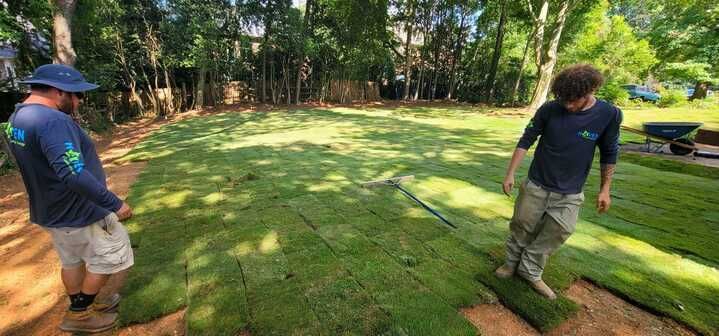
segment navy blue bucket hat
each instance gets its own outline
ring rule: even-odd
[[[47,64],[36,68],[32,76],[18,83],[23,84],[41,84],[53,87],[65,92],[82,92],[92,90],[98,88],[99,86],[95,84],[87,82],[81,73],[75,69],[69,66],[60,64]]]

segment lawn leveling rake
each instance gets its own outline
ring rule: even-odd
[[[392,186],[399,190],[407,197],[414,201],[428,211],[438,218],[443,222],[449,226],[453,228],[458,228],[439,213],[435,210],[430,207],[400,185],[401,182],[412,180],[414,179],[414,175],[409,175],[407,176],[402,176],[386,179],[367,182],[360,184],[365,188],[369,188],[379,186]]]

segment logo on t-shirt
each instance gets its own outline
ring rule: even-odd
[[[580,137],[589,140],[593,141],[597,140],[598,136],[598,133],[592,132],[585,130],[584,131],[580,131],[576,134]]]
[[[84,163],[81,156],[79,152],[75,151],[74,146],[72,142],[64,142],[66,151],[64,155],[64,161],[68,167],[71,171],[73,175],[79,174],[84,168]]]
[[[8,122],[5,128],[5,133],[10,143],[23,147],[25,146],[25,130],[12,126],[12,123]]]

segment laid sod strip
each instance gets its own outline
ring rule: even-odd
[[[663,171],[677,172],[677,173],[709,178],[714,179],[719,179],[719,168],[703,166],[698,164],[686,163],[654,156],[649,157],[649,156],[633,153],[621,153],[621,160],[624,162],[628,162]]]
[[[130,278],[122,313],[124,323],[146,321],[188,307],[188,327],[195,333],[231,333],[246,329],[257,335],[290,334],[382,334],[413,335],[476,334],[476,330],[456,311],[459,306],[497,299],[540,330],[549,330],[573,314],[577,307],[563,296],[553,302],[540,298],[521,280],[498,281],[491,272],[501,264],[514,200],[501,194],[500,186],[510,154],[528,119],[496,118],[466,108],[341,109],[296,110],[291,113],[225,114],[195,119],[164,127],[136,147],[125,159],[150,161],[129,194],[137,216],[127,223],[136,249],[136,266]],[[586,200],[576,232],[551,259],[544,278],[550,286],[561,291],[582,276],[649,310],[672,317],[707,335],[719,335],[719,275],[715,269],[719,259],[711,239],[719,228],[717,180],[654,164],[619,161],[612,193],[614,204],[609,214],[598,216],[593,209],[600,178],[596,162],[586,186]],[[459,226],[451,231],[393,190],[362,191],[357,183],[377,178],[413,174],[417,177],[408,188]],[[219,297],[201,297],[209,289],[221,293]],[[526,174],[530,160],[524,161],[519,175]],[[635,117],[625,111],[625,119],[633,123]]]

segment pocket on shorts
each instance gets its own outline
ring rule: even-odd
[[[93,263],[105,267],[110,267],[122,264],[129,258],[130,250],[130,243],[128,234],[125,228],[119,221],[114,213],[112,213],[93,225],[93,246],[95,257]]]

